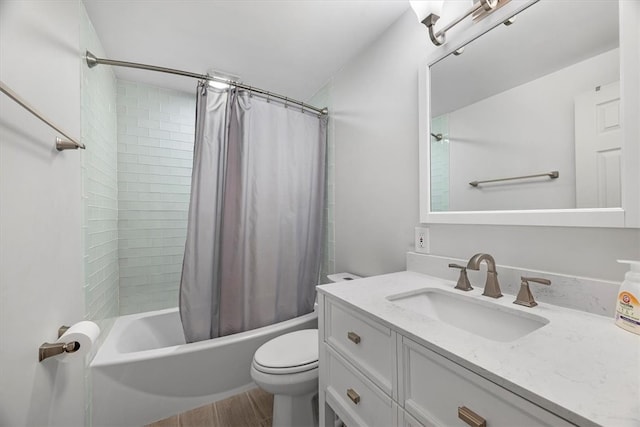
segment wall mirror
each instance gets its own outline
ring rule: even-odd
[[[445,223],[592,226],[613,227],[638,226],[638,120],[624,119],[638,113],[638,33],[624,31],[624,26],[638,25],[620,9],[638,6],[609,0],[567,1],[511,1],[484,21],[475,24],[441,48],[422,70],[420,153],[421,222]],[[637,10],[626,10],[637,18]]]

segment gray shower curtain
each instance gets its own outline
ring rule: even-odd
[[[193,172],[188,228],[180,290],[180,313],[187,343],[227,335],[268,325],[307,313],[312,310],[321,263],[325,181],[326,118],[306,113],[238,91],[224,91],[201,85],[198,92]]]

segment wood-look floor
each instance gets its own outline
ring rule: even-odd
[[[273,395],[256,388],[247,392],[239,394],[217,402],[207,405],[150,424],[146,427],[272,427],[272,417]]]

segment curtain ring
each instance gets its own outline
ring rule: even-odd
[[[253,97],[252,86],[249,86],[249,97],[251,98]]]
[[[305,105],[304,102],[301,102],[301,113],[305,113],[304,112]]]
[[[285,97],[285,102],[284,107],[287,108],[288,108],[288,99],[289,98]]]
[[[267,103],[270,103],[270,94],[271,96],[270,92],[267,91]]]

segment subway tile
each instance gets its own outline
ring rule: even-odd
[[[176,202],[157,200],[122,200],[121,198],[119,205],[119,209],[124,211],[141,210],[168,211],[188,211],[189,206],[188,202]]]
[[[137,118],[137,117],[126,114],[119,114],[117,119],[117,123],[119,127],[125,128],[127,126],[137,126],[140,119]]]
[[[137,162],[141,164],[154,165],[170,166],[181,167],[192,167],[193,162],[192,158],[179,159],[167,157],[144,156],[140,155],[142,156],[137,156]]]
[[[161,130],[162,128],[162,124],[170,122],[170,115],[171,114],[158,111],[150,111],[149,113],[149,117],[150,119],[159,121],[161,125]]]
[[[193,143],[195,139],[195,138],[194,134],[189,133],[175,132],[170,132],[170,139],[180,141]]]
[[[122,235],[118,241],[119,245],[119,249],[128,248],[139,248],[154,247],[154,240],[150,238],[145,239],[143,238],[123,238]]]
[[[156,129],[149,129],[149,131],[148,136],[152,138],[171,139],[173,139],[171,134],[170,132],[166,130]]]
[[[119,250],[119,254],[120,258],[132,257],[151,256],[159,256],[178,255],[182,255],[184,252],[184,246],[178,246],[174,247],[170,247],[136,248],[124,248]]]
[[[183,176],[168,175],[150,174],[137,174],[137,178],[139,182],[146,182],[144,183],[158,184],[179,185],[183,186],[190,187],[191,181],[191,177]]]
[[[118,103],[125,106],[130,107],[138,107],[138,98],[134,96],[130,96],[129,94],[125,94],[124,96],[119,96],[118,99]]]
[[[179,150],[174,150],[169,148],[153,147],[148,147],[148,153],[150,156],[161,157],[166,157],[172,159],[192,159],[193,155],[191,151]]]
[[[117,109],[119,121],[117,167],[118,228],[119,242],[116,249],[119,256],[120,282],[120,309],[122,313],[176,305],[186,231],[190,192],[195,113],[195,95],[138,83],[118,83]],[[97,245],[113,236],[106,233],[92,237],[91,243]],[[112,193],[116,187],[115,183],[110,191],[102,185],[93,186],[96,191]],[[114,201],[101,200],[96,208]],[[106,212],[97,210],[92,213],[106,216]],[[93,266],[97,269],[103,268],[99,261]],[[98,271],[95,276],[96,280],[104,272]],[[106,166],[100,169],[110,169]]]
[[[165,229],[178,229],[187,227],[187,220],[128,220],[118,219],[118,228],[119,232],[132,229],[145,229],[154,230],[158,233]]]
[[[177,114],[171,114],[170,117],[171,122],[186,125],[194,125],[195,121],[195,115],[193,116],[188,116]]]
[[[176,123],[172,123],[168,121],[164,121],[160,123],[160,129],[172,132],[181,132],[181,125]]]
[[[120,153],[119,152],[117,156],[118,162],[118,164],[125,163],[136,163],[140,160],[139,156],[135,154]]]
[[[119,268],[126,267],[130,267],[153,266],[175,264],[182,265],[183,255],[161,255],[159,256],[151,256],[131,258],[121,258],[119,262]]]
[[[127,115],[138,118],[139,119],[149,119],[150,117],[150,112],[148,108],[140,107],[137,108],[132,106],[126,106],[127,110]]]
[[[138,143],[141,145],[150,146],[152,147],[169,149],[193,152],[193,148],[194,146],[193,141],[188,142],[172,140],[168,139],[150,138],[146,138],[140,137]]]
[[[82,190],[83,194],[83,239],[85,271],[85,303],[87,307],[87,319],[100,320],[103,316],[117,313],[118,262],[117,245],[117,189],[117,147],[115,139],[118,132],[115,118],[120,113],[123,117],[120,122],[127,123],[126,115],[128,108],[124,104],[117,106],[116,94],[125,95],[124,90],[117,86],[112,73],[88,72],[83,69],[82,88],[82,138],[91,149],[84,153]]]
[[[150,133],[155,130],[151,129],[143,128],[136,125],[127,125],[125,126],[126,132],[125,130],[124,134],[134,136],[150,136]]]
[[[195,134],[195,123],[189,125],[181,124],[180,125],[178,131],[183,133],[192,135],[193,137]]]
[[[156,129],[160,129],[160,121],[156,120],[140,118],[138,119],[137,120],[137,126],[150,129],[151,130]]]
[[[187,117],[191,117],[191,116],[194,112],[194,110],[190,104],[190,102],[188,105],[184,105],[180,106],[180,114]],[[195,105],[195,98],[194,96],[193,102]]]

